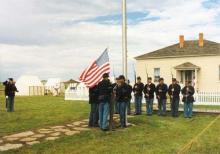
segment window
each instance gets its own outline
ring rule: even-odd
[[[160,77],[160,68],[154,68],[154,82],[158,82]]]

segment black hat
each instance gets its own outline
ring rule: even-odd
[[[120,75],[118,78],[120,81],[121,79],[125,80],[125,76],[124,75]]]
[[[172,81],[175,82],[177,81],[176,78],[172,78]]]
[[[164,81],[164,78],[160,78],[159,81]]]
[[[141,77],[139,76],[138,75],[137,80],[141,80]]]
[[[13,78],[9,78],[8,77],[9,81],[13,81]]]
[[[152,77],[148,77],[148,80],[152,80]]]
[[[104,73],[103,76],[103,78],[108,78],[109,76],[109,74],[108,73]]]

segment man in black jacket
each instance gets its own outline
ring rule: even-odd
[[[180,95],[181,88],[179,84],[177,84],[177,81],[174,77],[172,80],[172,84],[169,86],[168,93],[170,97],[171,111],[171,115],[174,117],[178,117],[178,112],[179,106],[180,98],[179,94]]]
[[[141,78],[139,77],[137,77],[137,82],[134,86],[133,89],[135,100],[135,114],[138,115],[142,114],[142,101],[143,93],[144,85],[141,81]]]
[[[107,131],[108,129],[108,118],[110,105],[110,101],[113,90],[112,84],[111,83],[109,79],[109,75],[110,74],[106,73],[104,74],[103,75],[103,80],[99,83],[97,87],[98,91],[99,110],[99,121],[100,127],[103,131]]]
[[[6,98],[5,101],[6,106],[5,106],[7,110],[8,99],[6,97],[6,93],[7,93],[6,90],[9,83],[6,79],[5,83],[4,81],[3,84],[5,88],[4,87],[5,98]]]
[[[130,98],[129,99],[130,95],[130,92],[128,84],[125,83],[125,77],[122,75],[120,75],[119,78],[119,83],[116,90],[116,101],[118,102],[119,106],[120,122],[120,124],[122,128],[126,127],[126,112],[127,104]]]
[[[190,118],[192,117],[193,103],[195,100],[194,101],[194,96],[193,96],[195,92],[194,88],[191,84],[191,81],[186,81],[185,86],[182,90],[183,100],[182,100],[184,103],[184,117],[186,118]]]
[[[7,87],[6,85],[5,93],[6,91],[6,99],[8,100],[7,103],[7,112],[13,112],[14,110],[14,102],[15,92],[19,92],[18,91],[13,80],[13,78],[9,78],[9,82]]]
[[[145,85],[144,90],[144,96],[146,100],[146,109],[147,115],[152,115],[153,111],[153,110],[154,94],[156,89],[155,84],[152,83],[152,78],[150,77],[148,77],[148,81],[146,82],[149,82]]]
[[[164,79],[162,78],[160,78],[159,81],[159,83],[156,88],[156,93],[158,101],[158,115],[161,116],[161,115],[164,116],[166,115],[166,106],[167,96],[166,96],[168,89],[167,85],[164,83]]]
[[[98,108],[99,110],[98,105],[99,105],[98,102],[98,92],[97,85],[93,86],[95,87],[90,87],[89,90],[89,103],[91,106],[91,108],[89,120],[89,126],[92,127],[97,127],[98,125],[99,116],[98,113],[99,115]]]

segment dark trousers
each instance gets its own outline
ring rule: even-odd
[[[8,99],[6,98],[5,102],[6,106],[5,106],[7,110]]]
[[[13,112],[14,110],[14,96],[9,96],[7,100],[7,104],[6,102],[7,106],[7,112]]]
[[[93,104],[89,104],[91,105],[91,109],[89,119],[89,126],[92,127],[98,126],[99,114],[98,109],[99,111],[99,105],[96,103],[91,103]]]
[[[146,98],[146,111],[147,115],[152,115],[153,113],[153,106],[154,98]]]
[[[119,105],[117,101],[115,101],[115,108],[114,106],[115,110],[115,113],[119,113]]]
[[[170,101],[171,105],[171,114],[173,117],[177,117],[178,115],[179,103],[180,99],[178,98],[173,98],[170,100],[171,102]]]
[[[109,109],[109,102],[100,102],[99,107],[99,124],[101,129],[104,130],[108,129],[108,123]]]
[[[164,115],[162,116],[166,115],[166,99],[158,99],[158,114],[159,116]]]
[[[142,96],[135,96],[135,113],[137,114],[141,114],[142,112]]]
[[[131,100],[128,100],[127,105],[127,114],[131,114]]]
[[[119,106],[120,121],[121,128],[122,127],[126,127],[126,113],[127,103],[125,102],[118,102]]]
[[[193,102],[187,101],[188,102],[184,102],[184,117],[187,118],[191,118],[192,117],[193,109]]]

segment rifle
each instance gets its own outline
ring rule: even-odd
[[[113,119],[114,111],[113,107],[114,108],[115,97],[114,93],[113,91],[112,93],[110,100],[110,113],[109,126],[109,130],[112,131],[113,129],[113,124],[114,120]],[[113,86],[113,90],[114,92],[114,89],[115,89],[117,85],[114,87]]]
[[[145,65],[145,72],[148,80],[148,73],[146,63]],[[149,99],[149,95],[150,91],[148,90],[148,86],[151,86],[149,85],[148,84],[147,82],[147,91],[148,97]]]
[[[172,66],[170,70],[171,72],[171,79],[172,87],[171,92],[172,90],[171,97],[172,95],[171,100],[171,104],[173,101],[173,97],[174,91],[173,90],[174,86],[172,82],[173,82],[173,77],[172,68]]]
[[[133,67],[134,73],[135,85],[137,83],[136,78],[136,73],[134,64],[133,62]]]
[[[148,73],[146,63],[145,65],[145,70],[147,78],[148,80]]]
[[[113,116],[114,112],[113,114],[114,110],[113,111],[114,103],[114,94],[112,94],[110,100],[110,113],[109,126],[109,130],[112,131],[113,127]]]

